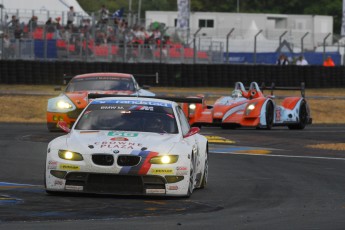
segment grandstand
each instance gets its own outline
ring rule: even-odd
[[[88,15],[82,8],[76,0],[36,0],[32,1],[22,0],[0,0],[0,4],[2,4],[1,13],[1,20],[2,24],[7,22],[11,17],[12,15],[16,15],[20,22],[27,22],[33,15],[37,16],[40,23],[45,23],[49,17],[55,18],[60,16],[62,20],[65,23],[67,19],[67,12],[70,6],[73,6],[75,11],[79,17],[88,16]]]

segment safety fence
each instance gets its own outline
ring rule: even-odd
[[[133,74],[141,85],[146,85],[168,87],[232,87],[236,81],[240,81],[247,85],[254,81],[268,85],[274,82],[278,86],[299,86],[301,82],[305,82],[307,88],[333,88],[345,87],[345,68],[342,66],[329,67],[317,66],[294,66],[258,65],[243,65],[191,64],[174,64],[152,63],[126,63],[96,62],[92,63],[84,62],[56,61],[52,62],[46,61],[0,60],[0,84],[62,84],[64,75],[74,75],[93,72],[114,72],[129,73]],[[158,83],[154,77],[143,77],[139,75],[151,75],[159,73]]]
[[[26,60],[43,60],[47,61],[58,60],[62,61],[66,60],[71,61],[84,61],[93,62],[97,61],[108,62],[148,62],[171,63],[211,63],[217,60],[222,63],[222,54],[224,53],[213,50],[198,50],[188,47],[184,47],[180,44],[161,45],[157,44],[130,44],[124,45],[123,43],[95,44],[94,40],[88,40],[83,38],[73,43],[69,43],[62,39],[31,39],[11,40],[11,46],[1,52],[0,59],[11,60],[15,59]]]

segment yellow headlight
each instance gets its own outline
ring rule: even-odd
[[[69,160],[73,158],[73,153],[69,151],[65,152],[64,155],[65,159],[68,159]]]
[[[168,164],[172,161],[171,160],[170,156],[164,156],[161,158],[161,162],[164,164]]]
[[[162,156],[157,156],[150,159],[150,163],[153,164],[172,164],[177,162],[178,158],[178,156],[176,155],[166,155]]]
[[[66,150],[59,150],[58,154],[60,158],[67,160],[76,161],[82,161],[83,159],[82,155],[79,153]]]

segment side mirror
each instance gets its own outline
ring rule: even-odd
[[[198,127],[191,127],[191,128],[188,133],[183,137],[186,138],[191,136],[194,135],[200,131],[200,128]]]
[[[58,125],[64,132],[69,133],[71,131],[69,127],[68,126],[67,122],[63,121],[59,121],[58,124]]]

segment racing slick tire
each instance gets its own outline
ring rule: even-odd
[[[194,157],[192,153],[192,155],[190,165],[190,173],[189,184],[187,193],[186,197],[188,197],[188,198],[192,195],[194,188]]]
[[[268,130],[272,129],[274,120],[274,106],[272,102],[270,101],[269,101],[266,106],[266,118],[265,116],[266,122],[266,129]]]
[[[300,129],[304,129],[308,122],[308,114],[306,102],[303,100],[300,105],[299,112],[299,123],[297,124],[289,125],[288,128],[292,130]]]
[[[204,168],[204,172],[201,182],[199,189],[200,188],[202,189],[206,187],[208,179],[208,150],[206,153],[206,156]]]

